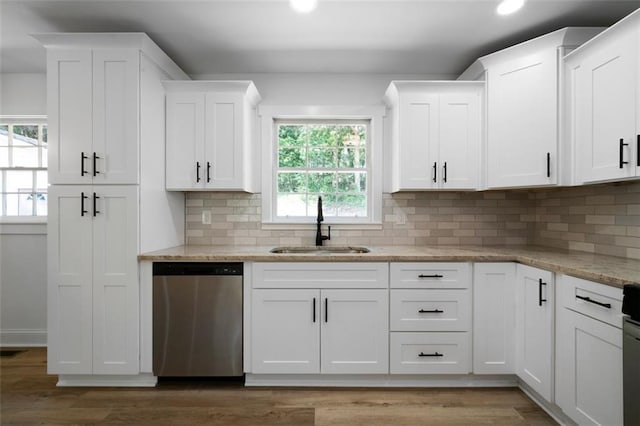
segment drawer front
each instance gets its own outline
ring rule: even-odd
[[[388,263],[350,262],[341,263],[337,262],[255,262],[252,269],[253,276],[252,283],[252,288],[338,288],[343,289],[366,288],[388,288]]]
[[[421,289],[432,289],[469,288],[471,281],[471,263],[459,263],[418,262],[414,263],[390,263],[390,284],[391,288]]]
[[[557,289],[561,296],[561,301],[562,305],[567,308],[604,322],[619,328],[622,328],[622,300],[623,296],[622,289],[605,285],[591,281],[564,275],[560,275],[557,285]]]
[[[471,299],[470,290],[461,289],[451,290],[412,290],[392,289],[390,300],[390,326],[392,331],[471,331]]]
[[[390,374],[465,374],[471,372],[471,334],[466,332],[452,333],[404,333],[396,332],[390,334]]]

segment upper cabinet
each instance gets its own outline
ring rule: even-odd
[[[484,82],[439,82],[417,81],[393,81],[385,93],[385,101],[391,110],[392,132],[392,191],[441,189],[452,190],[472,190],[478,187],[479,154],[482,135],[481,107],[484,90]]]
[[[569,84],[567,92],[570,115],[570,140],[575,153],[577,183],[586,183],[626,179],[640,177],[640,9],[570,54],[565,58]]]
[[[559,148],[560,122],[559,87],[562,83],[561,64],[562,55],[600,32],[601,28],[566,28],[480,58],[461,75],[459,79],[485,79],[487,86],[487,101],[486,105],[487,125],[486,166],[486,188],[529,187],[555,185],[560,183],[561,162],[565,161]]]
[[[252,147],[256,112],[255,108],[261,98],[254,84],[249,81],[175,81],[164,83],[167,92],[166,185],[167,190],[235,190],[252,192],[254,188],[252,172]]]

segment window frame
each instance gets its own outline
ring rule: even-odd
[[[384,106],[259,106],[258,113],[261,119],[262,161],[262,223],[267,225],[288,224],[315,224],[315,217],[278,217],[276,209],[277,187],[277,156],[278,144],[277,125],[282,122],[293,121],[301,123],[306,122],[367,122],[368,132],[367,163],[368,177],[367,200],[368,216],[356,218],[352,217],[345,217],[325,216],[325,224],[333,224],[362,226],[373,225],[380,226],[382,222],[382,184],[383,168],[382,151]]]
[[[39,115],[0,115],[0,124],[7,125],[13,126],[18,125],[27,125],[48,126],[47,116]],[[5,202],[0,202],[0,223],[47,223],[47,215],[5,215],[6,209],[6,199]],[[6,180],[3,173],[8,170],[15,170],[30,171],[33,175],[33,185],[37,185],[37,172],[42,171],[48,171],[48,167],[42,167],[1,167],[0,172],[3,176],[0,188],[0,197],[5,197]],[[38,147],[38,159],[40,166],[43,162],[43,146],[41,143]],[[48,181],[46,191],[48,197]],[[34,206],[35,211],[37,214],[37,206]],[[38,188],[33,187],[32,190],[37,190]],[[48,140],[47,142],[47,150],[49,147]]]

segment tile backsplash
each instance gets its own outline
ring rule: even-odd
[[[512,245],[533,244],[592,252],[640,259],[640,182],[529,190],[470,192],[419,192],[383,194],[383,224],[376,229],[332,226],[330,245],[369,245],[373,246],[408,245]],[[261,222],[261,195],[235,192],[190,192],[186,198],[186,245],[249,245],[266,246],[314,244],[315,228],[312,224],[307,227],[263,226]],[[211,210],[211,225],[202,224],[202,210]]]

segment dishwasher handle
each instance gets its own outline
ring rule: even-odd
[[[238,276],[243,276],[243,263],[239,262],[228,263],[206,262],[153,262],[153,276],[174,276],[178,275],[187,276],[205,276],[209,275]]]

